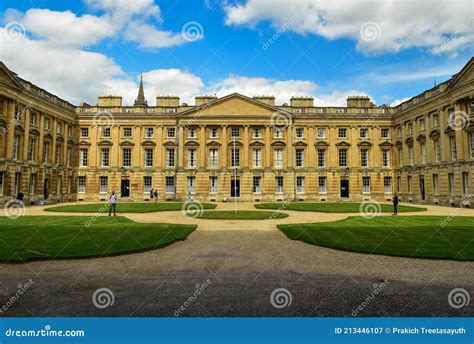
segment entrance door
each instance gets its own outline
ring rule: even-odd
[[[425,188],[424,177],[421,177],[420,175],[420,188],[421,200],[425,200]]]
[[[126,179],[122,179],[121,182],[121,197],[129,197],[130,195],[130,180]]]
[[[47,200],[49,197],[49,180],[47,177],[44,181],[44,200]]]
[[[240,197],[240,180],[238,179],[232,179],[231,182],[231,197]]]
[[[349,180],[345,179],[344,179],[340,181],[340,196],[344,198],[348,198],[349,196]]]

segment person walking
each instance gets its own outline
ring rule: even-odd
[[[399,201],[399,199],[397,193],[395,193],[392,200],[393,206],[394,212],[393,210],[393,215],[398,215],[398,211],[397,208]]]
[[[152,187],[150,190],[150,199],[153,199],[154,195],[154,190]]]
[[[159,194],[157,189],[155,189],[154,192],[155,203],[158,202],[158,196]]]
[[[113,209],[113,215],[116,216],[116,212],[117,196],[115,192],[116,191],[112,191],[112,192],[109,198],[109,212],[108,216],[112,216],[111,215]]]

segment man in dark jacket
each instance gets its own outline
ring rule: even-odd
[[[393,215],[398,215],[398,211],[397,208],[399,201],[398,195],[395,193],[392,200],[394,210]]]

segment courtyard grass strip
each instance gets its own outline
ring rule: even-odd
[[[233,211],[205,211],[195,215],[191,214],[189,215],[191,216],[203,219],[208,219],[231,220],[253,220],[276,219],[284,218],[288,217],[288,214],[279,212],[265,211],[240,210],[236,213]]]
[[[115,217],[103,216],[99,217],[85,216],[26,216],[16,219],[11,219],[7,217],[0,217],[0,261],[7,262],[26,262],[32,260],[49,260],[53,259],[99,257],[144,251],[165,246],[179,240],[185,240],[188,236],[197,226],[181,224],[147,223],[137,223],[127,218],[119,216]]]
[[[349,217],[343,220],[331,222],[294,224],[277,225],[278,229],[282,231],[288,238],[305,242],[311,244],[336,249],[356,252],[409,257],[445,259],[464,261],[474,261],[474,217],[412,216],[379,216],[374,218],[354,217]]]
[[[178,202],[166,202],[162,203],[160,202],[156,203],[150,202],[151,203],[118,202],[116,210],[117,213],[143,213],[165,211],[173,211],[182,210],[184,203]],[[108,203],[92,203],[90,204],[85,204],[63,205],[53,207],[45,208],[44,211],[59,212],[84,213],[104,213],[108,212]],[[214,209],[218,205],[210,203],[199,203],[198,205],[203,209]]]
[[[355,213],[360,212],[361,205],[365,203],[348,203],[344,202],[336,203],[329,203],[321,202],[317,203],[305,202],[293,202],[291,203],[277,202],[271,203],[263,203],[255,204],[255,208],[260,209],[279,209],[283,210],[306,211],[330,213]],[[419,212],[426,211],[426,208],[398,204],[398,212]],[[389,204],[378,204],[380,212],[387,213],[393,212],[393,206]]]

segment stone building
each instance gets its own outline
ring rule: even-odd
[[[403,201],[443,204],[470,204],[474,156],[474,99],[473,58],[461,71],[450,79],[395,107],[374,105],[366,96],[350,96],[345,107],[319,107],[310,97],[292,97],[289,104],[277,105],[273,96],[248,97],[237,93],[218,98],[212,95],[195,97],[195,105],[182,104],[177,96],[158,96],[154,105],[147,104],[142,81],[134,106],[124,106],[121,96],[100,96],[97,105],[82,104],[76,108],[21,79],[2,65],[3,72],[0,76],[1,126],[5,130],[0,142],[0,165],[3,201],[21,189],[34,202],[44,199],[46,189],[50,200],[58,201],[77,200],[92,201],[105,200],[112,190],[118,191],[123,200],[149,201],[151,188],[159,190],[159,200],[183,200],[189,192],[202,201],[221,201],[225,198],[237,197],[243,201],[270,201],[287,199],[325,201],[354,200],[389,200],[397,191]],[[23,142],[28,142],[37,137],[34,160],[30,160]],[[37,113],[38,127],[34,129],[31,123],[31,113]],[[25,114],[21,124],[16,119],[19,106]],[[37,154],[48,150],[47,162]],[[30,179],[33,174],[35,184],[31,193]],[[61,160],[57,159],[58,146]],[[50,124],[46,130],[46,118]]]
[[[77,116],[73,105],[19,77],[0,62],[0,203],[4,203],[20,192],[24,193],[26,204],[39,203],[46,200],[52,202],[63,202],[76,200],[77,163],[78,159],[77,150]]]

